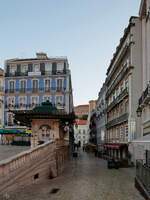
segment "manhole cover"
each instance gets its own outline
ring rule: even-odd
[[[53,194],[57,193],[60,189],[58,188],[53,188],[50,193]]]

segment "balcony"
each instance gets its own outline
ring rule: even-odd
[[[112,77],[112,75],[113,75],[120,64],[122,60],[130,46],[130,44],[126,44],[121,53],[118,59],[117,60],[117,61],[114,66],[111,73],[110,74],[106,79],[106,86],[108,84]]]
[[[106,126],[107,126],[107,130],[108,129],[119,124],[123,123],[123,122],[128,120],[128,113],[124,113],[124,114],[117,118],[108,122]]]
[[[130,65],[126,64],[120,72],[116,78],[113,82],[111,86],[108,90],[106,94],[106,98],[108,98],[108,97],[112,92],[117,85],[128,71],[131,67],[132,68]]]
[[[114,107],[121,102],[124,98],[128,96],[128,88],[125,88],[119,96],[107,107],[107,112],[108,112]]]
[[[62,92],[66,91],[66,88],[62,87],[45,87],[43,88],[27,88],[13,89],[6,89],[5,92],[6,94],[15,93],[15,94],[18,93],[29,93],[32,92],[30,93],[44,92],[44,93],[47,92],[55,91],[58,92]]]
[[[5,109],[8,110],[30,110],[34,108],[36,106],[41,106],[41,104],[35,104],[37,103],[29,104],[25,104],[19,103],[21,104],[9,105],[5,104]],[[54,105],[56,106],[58,110],[63,110],[65,108],[65,104],[56,104],[58,105]]]
[[[46,71],[32,72],[27,72],[29,71],[23,72],[18,72],[10,73],[12,72],[6,73],[5,72],[5,77],[10,77],[25,76],[34,76],[49,75],[54,75],[69,74],[70,72],[70,70],[57,70],[53,71]]]
[[[143,106],[150,102],[150,82],[147,86],[147,87],[143,93],[142,94],[142,95],[139,100],[139,106]]]

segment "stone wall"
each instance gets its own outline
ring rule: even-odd
[[[36,147],[29,150],[21,153],[8,159],[4,160],[0,162],[0,195],[3,195],[19,188],[20,187],[24,187],[30,184],[36,183],[37,181],[51,177],[56,177],[57,175],[56,162],[56,145],[55,141],[50,141],[48,142]]]
[[[69,147],[67,146],[59,146],[61,147],[57,147],[56,150],[56,161],[57,171],[57,175],[60,175],[63,171],[65,167],[66,161],[68,160],[69,154]]]

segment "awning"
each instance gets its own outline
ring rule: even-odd
[[[13,130],[1,129],[0,130],[0,134],[25,134],[25,132],[14,129]]]
[[[115,149],[119,149],[124,146],[126,146],[126,144],[105,144],[104,147],[106,148]]]

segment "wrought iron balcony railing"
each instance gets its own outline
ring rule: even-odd
[[[5,77],[10,77],[25,76],[29,76],[34,75],[32,76],[37,75],[36,72],[31,72],[31,73],[28,71],[24,72],[12,72],[14,73],[10,72],[5,73]],[[40,75],[56,75],[65,74],[69,74],[70,72],[71,71],[67,69],[65,70],[60,70],[46,71],[39,71],[40,73]]]
[[[121,102],[124,98],[128,96],[128,88],[125,88],[119,96],[107,107],[107,112],[108,112],[114,107]]]
[[[147,88],[145,90],[142,94],[139,100],[139,106],[141,106],[147,104],[149,101],[150,103],[150,82],[147,86]]]
[[[45,92],[58,91],[56,92],[66,91],[66,88],[64,87],[46,87],[42,88],[27,88],[13,89],[7,89],[6,88],[5,93],[23,93],[34,92],[32,93],[41,92]]]
[[[126,64],[120,72],[116,78],[113,82],[111,86],[108,90],[106,94],[106,98],[110,95],[116,86],[121,80],[128,71],[132,66],[131,66],[127,64]]]
[[[106,84],[108,84],[111,79],[112,76],[120,64],[122,60],[130,46],[130,44],[126,44],[121,53],[116,63],[113,68],[111,73],[110,74],[106,79]]]
[[[108,122],[106,126],[107,126],[107,129],[121,123],[123,123],[123,122],[128,120],[128,113],[124,113],[123,115],[119,116],[119,117],[112,120]]]
[[[41,106],[41,104],[31,103],[33,104],[28,104],[18,103],[20,104],[10,105],[12,104],[8,105],[10,104],[5,104],[5,109],[13,110],[22,109],[26,109],[24,110],[31,109],[36,106]],[[65,107],[65,104],[56,104],[55,106],[59,109],[61,109]]]

